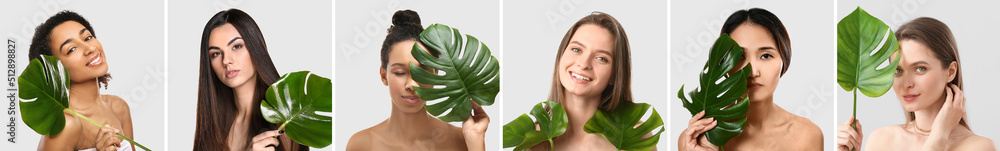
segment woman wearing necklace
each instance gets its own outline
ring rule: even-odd
[[[907,23],[898,28],[895,34],[900,45],[901,58],[896,58],[894,53],[890,59],[901,59],[895,72],[893,88],[904,110],[906,123],[879,128],[870,134],[867,143],[866,150],[996,150],[992,140],[977,135],[972,132],[965,116],[965,104],[966,100],[964,96],[962,75],[958,50],[955,39],[947,25],[937,19],[926,17],[921,17]],[[838,126],[838,150],[850,150],[854,148],[861,148],[863,139],[861,122],[856,120],[856,131],[850,125],[854,119],[853,117],[843,125]]]

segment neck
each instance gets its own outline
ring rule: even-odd
[[[566,111],[569,121],[567,127],[567,131],[563,134],[572,138],[576,135],[580,135],[589,134],[584,131],[584,126],[587,121],[597,112],[601,100],[600,96],[581,96],[568,93],[564,91],[564,97],[561,104]]]
[[[918,128],[924,130],[930,130],[938,113],[942,108],[945,101],[944,95],[940,100],[921,110],[914,111],[914,119],[913,121]]]
[[[99,87],[96,77],[94,80],[89,80],[82,82],[74,82],[70,84],[69,89],[69,96],[74,101],[70,101],[71,106],[81,107],[81,109],[88,108],[87,106],[94,104],[99,103],[100,98]]]
[[[251,79],[239,86],[233,88],[234,93],[235,103],[237,107],[237,117],[249,117],[255,107],[260,105],[254,105],[254,98],[256,84],[256,80]]]
[[[757,101],[753,101],[749,102],[749,107],[748,111],[746,115],[748,119],[747,118],[746,127],[759,128],[764,127],[763,125],[767,118],[776,118],[772,114],[776,113],[778,108],[773,102],[773,96],[769,96],[764,99]]]
[[[414,140],[428,136],[430,136],[435,131],[433,122],[437,119],[427,113],[426,109],[422,108],[414,113],[407,113],[398,108],[394,105],[392,105],[391,113],[389,118],[386,122],[389,134],[397,138],[404,140]]]

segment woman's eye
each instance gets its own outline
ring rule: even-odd
[[[210,52],[210,57],[214,58],[221,55],[221,53],[219,52],[212,52],[211,54]]]
[[[761,55],[760,59],[766,60],[774,57],[772,56],[774,55],[768,54],[765,54]]]
[[[599,57],[595,58],[599,61],[607,63],[605,62],[608,62],[607,58],[603,57]]]
[[[406,72],[393,72],[393,74],[399,76],[407,74]]]
[[[902,74],[903,71],[898,67],[896,68],[898,69],[896,69],[894,74],[898,75]]]
[[[84,41],[88,41],[94,38],[93,36],[88,36],[84,38]]]
[[[926,71],[926,67],[918,67],[914,70],[916,70],[916,72],[921,73],[925,71]]]
[[[231,48],[234,50],[235,50],[239,49],[243,47],[242,45],[236,45]]]
[[[578,48],[571,48],[571,52],[572,51],[576,53],[581,53],[582,51]]]
[[[75,51],[76,47],[71,47],[71,49],[70,47],[66,53],[67,55]]]

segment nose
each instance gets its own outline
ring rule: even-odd
[[[904,89],[908,90],[914,88],[915,84],[913,79],[913,75],[911,74],[903,74],[902,78],[900,80],[902,81],[900,81],[902,85],[901,85]]]
[[[414,88],[412,87],[416,86],[419,86],[417,82],[414,82],[416,81],[411,79],[413,78],[409,78],[404,88],[405,91],[410,92],[415,92]]]
[[[233,56],[226,54],[228,53],[222,52],[222,56],[223,60],[222,60],[224,65],[227,67],[233,64],[235,59],[231,57],[233,57]]]
[[[84,43],[81,48],[84,48],[84,55],[87,56],[88,56],[94,53],[95,51],[96,53],[96,46]]]
[[[577,59],[575,65],[583,70],[588,70],[592,69],[592,65],[591,58],[595,57],[591,54],[588,54],[583,57],[575,58]]]
[[[750,77],[759,77],[761,75],[759,67],[754,63],[756,61],[754,60],[749,60],[747,64],[751,65],[751,73]]]

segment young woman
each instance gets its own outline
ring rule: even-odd
[[[422,85],[412,80],[409,69],[409,64],[413,63],[429,71],[437,72],[430,68],[421,65],[410,53],[415,43],[436,57],[440,55],[436,50],[427,49],[419,41],[419,34],[423,31],[418,14],[410,10],[400,10],[393,15],[392,25],[389,29],[381,50],[381,64],[379,71],[383,85],[389,86],[389,94],[391,98],[391,113],[389,118],[374,126],[356,133],[349,140],[346,150],[352,151],[359,150],[485,150],[484,137],[489,122],[489,118],[478,104],[473,102],[473,115],[463,122],[463,128],[455,127],[428,114],[424,107],[425,101],[420,99],[414,91],[411,86],[431,87],[427,85]]]
[[[926,17],[921,17],[907,23],[898,28],[895,34],[900,45],[901,58],[895,73],[893,88],[904,110],[906,123],[879,128],[870,134],[865,150],[998,150],[991,139],[976,135],[972,132],[965,116],[965,101],[961,69],[957,45],[949,27],[937,19]],[[863,138],[860,120],[856,122],[857,130],[852,129],[851,122],[853,117],[843,125],[838,126],[838,150],[848,150],[861,147]],[[894,54],[891,59],[897,59]]]
[[[102,85],[106,88],[111,77],[108,73],[108,66],[102,46],[89,22],[77,13],[70,11],[62,11],[51,17],[37,27],[29,51],[29,60],[37,59],[45,55],[58,57],[69,74],[70,84],[69,90],[70,100],[69,108],[99,123],[104,124],[104,129],[64,111],[66,117],[65,127],[58,135],[43,136],[38,146],[38,150],[131,150],[134,146],[115,134],[121,134],[134,140],[129,105],[122,98],[112,95],[103,95],[99,93]]]
[[[557,101],[565,108],[569,121],[566,132],[553,139],[555,146],[551,146],[547,143],[539,143],[530,150],[616,150],[615,146],[601,136],[584,132],[584,124],[599,110],[611,111],[622,101],[632,101],[631,84],[631,71],[630,48],[626,34],[622,26],[613,16],[600,12],[594,12],[576,22],[567,32],[561,42],[556,54],[551,87],[548,101]]]
[[[281,131],[276,130],[277,124],[268,123],[263,117],[259,108],[268,87],[280,78],[269,56],[263,36],[255,21],[246,13],[237,9],[232,9],[218,12],[209,20],[204,29],[201,41],[197,121],[194,150],[308,150],[308,148],[292,141]]]
[[[743,49],[744,53],[739,65],[735,67],[733,72],[744,67],[748,64],[752,66],[751,75],[748,79],[749,110],[746,115],[747,121],[742,132],[728,141],[723,147],[727,149],[772,150],[823,150],[821,129],[808,119],[792,114],[774,103],[773,98],[776,87],[780,78],[788,69],[791,58],[790,41],[787,31],[779,19],[769,11],[757,8],[746,10],[741,10],[732,14],[723,25],[722,33],[730,35]],[[719,146],[715,146],[707,141],[707,137],[701,134],[718,126],[718,122],[711,118],[702,119],[704,111],[697,114],[689,120],[689,126],[682,133],[678,140],[679,150],[719,150]]]

